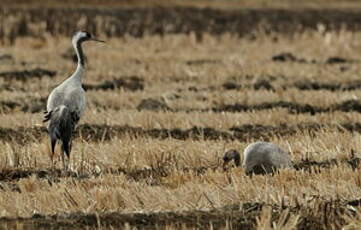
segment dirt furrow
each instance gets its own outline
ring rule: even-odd
[[[190,228],[205,229],[213,228],[218,229],[227,226],[232,229],[256,229],[257,223],[257,218],[261,217],[262,213],[269,213],[274,224],[286,217],[286,221],[292,215],[299,215],[299,220],[296,225],[297,229],[328,229],[333,227],[342,228],[348,218],[355,217],[354,207],[360,206],[360,200],[328,200],[318,197],[313,197],[311,202],[303,204],[298,204],[294,206],[259,203],[247,203],[230,205],[219,208],[215,208],[209,211],[201,211],[197,210],[177,212],[172,211],[151,213],[127,213],[115,212],[93,213],[85,213],[79,212],[46,216],[44,215],[36,214],[29,218],[0,218],[0,224],[9,228],[21,225],[23,229],[62,229],[71,227],[73,229],[96,227],[108,228],[110,229],[123,227],[127,224],[133,227],[144,229],[157,229],[182,228],[186,227]]]
[[[13,80],[26,81],[34,79],[32,78],[37,78],[39,79],[45,77],[47,77],[52,78],[56,76],[56,71],[49,70],[38,68],[34,69],[28,70],[19,71],[0,72],[0,78],[2,78],[6,80]]]
[[[361,101],[352,99],[338,103],[332,104],[330,106],[324,107],[307,104],[303,104],[294,102],[283,101],[267,102],[256,104],[243,104],[239,103],[231,104],[217,105],[212,108],[200,109],[183,109],[177,110],[171,108],[165,103],[152,100],[144,99],[137,107],[138,110],[167,110],[173,112],[222,112],[238,112],[257,111],[281,108],[287,109],[289,113],[294,114],[308,113],[312,115],[319,113],[325,113],[337,111],[346,112],[356,112],[361,113]],[[9,113],[19,111],[33,113],[38,113],[42,111],[46,108],[46,98],[40,98],[36,99],[32,99],[27,102],[21,102],[20,99],[15,101],[11,100],[6,100],[0,101],[0,111],[3,113]],[[97,106],[103,109],[112,109],[119,110],[119,107],[113,108],[107,106],[99,105]],[[97,89],[91,87],[88,89]]]
[[[352,91],[361,89],[361,81],[358,80],[341,83],[326,82],[322,82],[305,80],[301,80],[291,84],[287,84],[279,86],[284,89],[295,88],[299,90],[306,91],[311,91],[324,90],[333,92],[342,91]],[[223,89],[228,90],[240,90],[244,89],[263,90],[275,91],[276,85],[272,85],[272,81],[268,80],[259,80],[252,84],[244,84],[244,85],[231,81],[226,81],[222,86]],[[210,91],[215,89],[196,89],[197,91],[208,90]]]
[[[112,80],[108,80],[101,82],[103,83],[95,84],[83,84],[84,91],[85,90],[113,90],[122,89],[132,91],[143,90],[144,88],[144,80],[140,78],[135,76],[130,76],[132,77],[128,77],[116,78]]]
[[[117,90],[122,89],[128,91],[139,91],[144,90],[144,80],[135,76],[129,77],[115,78],[111,80],[106,80],[98,84],[83,84],[84,91],[101,90],[105,91],[110,90]],[[13,74],[13,72],[0,73],[0,78],[3,78],[9,81],[0,86],[0,91],[18,91],[25,92],[28,90],[26,85],[18,86],[13,85],[10,80],[14,80],[27,81],[33,78],[42,78],[46,76],[53,77],[52,75],[41,75],[24,73],[19,73],[19,76],[17,73]],[[41,98],[37,100],[34,99],[33,102],[28,105],[17,103],[16,106],[21,108],[22,111],[27,112],[38,112],[40,108],[32,105],[33,103],[37,104],[42,103],[43,108],[45,108],[46,98]],[[4,111],[12,112],[13,106],[8,104],[13,104],[16,102],[8,101],[2,101],[0,107]]]
[[[108,141],[115,137],[120,137],[128,136],[132,138],[144,137],[158,139],[162,139],[171,138],[181,140],[239,140],[243,141],[251,139],[260,139],[267,140],[275,136],[285,136],[294,135],[297,133],[307,133],[310,135],[317,135],[317,132],[323,129],[336,129],[341,132],[354,132],[361,133],[361,123],[348,123],[333,125],[313,123],[302,123],[295,125],[281,124],[277,126],[259,125],[260,124],[250,125],[235,126],[227,130],[218,130],[214,128],[204,127],[195,127],[188,129],[182,129],[178,128],[170,129],[144,129],[140,127],[123,126],[115,125],[113,126],[105,125],[85,124],[79,125],[74,134],[75,138],[80,138],[88,142]],[[32,127],[30,128],[21,127],[17,128],[0,128],[0,140],[4,141],[22,143],[28,143],[30,138],[39,139],[47,135],[46,127]]]
[[[279,108],[283,108],[288,110],[292,114],[297,114],[308,113],[312,115],[319,113],[324,113],[336,111],[349,112],[361,112],[361,102],[358,100],[347,100],[342,102],[331,105],[327,107],[314,106],[309,104],[301,104],[293,102],[282,101],[268,102],[253,105],[241,104],[238,103],[234,104],[227,104],[215,107],[210,110],[216,112],[236,112],[255,111],[272,109]],[[210,111],[206,109],[205,111]]]
[[[300,90],[325,90],[334,92],[337,91],[350,91],[357,90],[361,89],[361,81],[357,80],[343,83],[334,83],[330,82],[326,83],[324,82],[310,81],[304,80],[306,81],[299,81],[297,82],[292,86]],[[285,86],[284,88],[285,88],[289,86]]]
[[[230,168],[222,168],[219,162],[212,166],[184,167],[174,165],[172,162],[161,162],[148,168],[140,168],[108,167],[101,170],[90,172],[65,172],[60,169],[36,169],[26,168],[4,169],[0,170],[0,190],[13,190],[11,191],[21,192],[21,190],[16,183],[18,180],[35,176],[39,179],[47,180],[50,185],[61,182],[61,178],[72,178],[76,180],[84,180],[101,176],[106,174],[117,175],[125,175],[129,181],[142,181],[151,186],[160,186],[164,185],[162,179],[176,173],[190,173],[196,176],[204,175],[208,171],[223,171],[225,174]],[[326,169],[330,169],[334,167],[339,167],[343,165],[352,169],[355,170],[359,169],[361,159],[351,154],[349,157],[341,159],[334,159],[334,158],[322,161],[317,161],[309,159],[303,159],[298,162],[294,162],[294,169],[298,171],[302,171],[310,173],[319,173]]]

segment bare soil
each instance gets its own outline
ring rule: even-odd
[[[85,90],[116,90],[121,89],[133,91],[142,90],[144,89],[144,80],[140,78],[135,76],[130,76],[132,77],[127,77],[117,78],[112,80],[108,80],[98,84],[93,85],[91,84],[83,84],[84,91]]]
[[[27,229],[59,229],[70,228],[77,229],[89,227],[101,227],[104,229],[108,229],[123,227],[127,224],[134,227],[145,229],[157,229],[178,228],[182,227],[203,229],[216,228],[224,228],[226,225],[233,229],[255,229],[257,217],[261,215],[262,211],[268,210],[271,214],[271,220],[279,219],[283,215],[302,215],[297,228],[300,229],[324,229],[335,225],[330,225],[330,218],[339,226],[345,223],[345,216],[353,216],[354,212],[347,208],[346,205],[356,207],[360,205],[360,200],[340,200],[328,201],[315,197],[314,206],[316,210],[325,209],[324,215],[321,217],[314,215],[314,211],[306,207],[298,206],[293,207],[287,206],[268,205],[263,203],[245,203],[242,205],[234,205],[208,211],[167,212],[157,213],[149,213],[145,214],[141,213],[127,214],[116,212],[91,214],[79,213],[72,213],[47,216],[36,214],[31,218],[20,218],[16,219],[2,218],[0,222],[9,227],[14,227],[20,224]]]
[[[190,109],[180,110],[170,108],[167,104],[156,99],[149,98],[141,101],[137,108],[139,110],[167,111],[180,112],[213,112],[217,113],[222,112],[231,112],[235,113],[237,112],[258,111],[276,109],[280,108],[287,109],[290,114],[299,114],[308,113],[313,116],[317,113],[325,113],[337,111],[348,112],[356,112],[361,113],[361,103],[357,100],[352,99],[331,105],[328,107],[323,107],[307,104],[302,104],[294,102],[283,101],[267,102],[253,105],[236,103],[237,104],[226,104],[211,108],[201,109]],[[20,111],[34,113],[43,112],[46,104],[46,98],[35,98],[28,102],[21,103],[20,101],[0,101],[0,110],[4,113],[10,113],[14,111]],[[92,86],[88,90],[94,89],[98,86]],[[104,108],[110,109],[112,107],[104,106]],[[119,110],[117,106],[111,109]],[[100,108],[103,105],[99,105]]]
[[[2,72],[0,74],[0,78],[2,78],[6,80],[11,80],[15,79],[16,80],[25,81],[32,80],[32,78],[37,78],[39,79],[44,77],[48,77],[52,78],[56,75],[56,71],[47,70],[45,69],[38,68],[34,69],[20,71],[16,71]]]
[[[74,138],[80,138],[85,141],[91,141],[95,142],[104,141],[110,141],[114,138],[118,138],[127,136],[134,138],[144,137],[156,139],[196,140],[218,140],[231,141],[238,140],[243,141],[251,139],[256,139],[269,140],[275,136],[282,137],[295,135],[299,133],[306,133],[309,135],[316,136],[318,132],[323,129],[334,129],[343,132],[361,133],[361,123],[347,123],[334,125],[330,124],[309,123],[295,125],[281,124],[277,126],[262,125],[258,124],[254,125],[248,125],[234,126],[228,130],[218,130],[214,128],[206,127],[193,127],[189,129],[173,128],[175,129],[145,129],[140,127],[122,126],[115,126],[90,124],[85,124],[79,125],[74,134]],[[47,131],[45,127],[20,127],[18,128],[0,128],[0,140],[11,142],[27,143],[30,136],[36,139],[41,139],[47,135]]]

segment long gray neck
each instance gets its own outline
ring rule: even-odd
[[[75,41],[77,40],[73,40],[72,43],[75,50],[77,56],[78,62],[76,70],[72,76],[71,78],[74,79],[81,84],[82,78],[85,68],[85,57],[82,48],[82,42],[81,40]]]
[[[85,59],[81,44],[83,42],[79,40],[75,43],[75,46],[74,46],[77,56],[78,61],[78,65],[82,65],[84,69],[85,63]]]

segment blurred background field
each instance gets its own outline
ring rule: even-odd
[[[44,6],[48,7],[57,6],[61,6],[67,8],[75,6],[86,6],[90,7],[101,6],[107,7],[108,6],[118,6],[122,7],[126,6],[135,7],[139,6],[144,7],[162,6],[171,7],[179,6],[202,7],[210,7],[230,9],[236,6],[241,8],[245,7],[266,8],[275,8],[286,7],[284,8],[313,7],[325,8],[332,7],[338,8],[343,7],[359,7],[359,2],[356,0],[345,0],[341,1],[333,0],[306,0],[302,1],[292,0],[276,0],[272,1],[264,0],[197,0],[156,0],[152,1],[140,0],[80,0],[75,2],[70,0],[59,1],[55,0],[4,0],[3,3],[7,6]]]
[[[265,1],[234,0],[224,1],[122,1],[118,0],[62,1],[43,0],[19,1],[2,0],[0,8],[0,208],[0,224],[2,229],[61,229],[71,227],[81,229],[235,229],[358,229],[360,225],[361,180],[360,175],[361,89],[361,22],[359,1],[297,1],[287,0]],[[87,90],[88,108],[76,131],[72,159],[74,172],[67,175],[60,172],[60,162],[51,170],[47,133],[41,121],[48,93],[75,70],[74,54],[70,38],[79,29],[86,30],[105,40],[106,44],[85,44],[84,50],[88,60],[87,73],[82,86]],[[295,170],[285,170],[277,174],[248,177],[241,168],[232,167],[225,171],[221,168],[224,151],[234,148],[242,151],[249,143],[259,140],[271,141],[290,152],[295,165]]]
[[[185,34],[194,33],[198,39],[202,39],[204,33],[215,35],[229,33],[241,36],[254,37],[260,30],[267,34],[276,33],[286,33],[291,34],[309,29],[314,30],[359,30],[360,26],[358,1],[280,1],[190,1],[118,1],[114,0],[106,1],[89,1],[78,1],[71,3],[60,1],[6,1],[2,3],[1,15],[0,39],[4,42],[14,43],[15,38],[30,36],[45,39],[49,36],[70,36],[75,29],[81,28],[97,34],[112,37],[123,37],[127,35],[134,37],[142,37],[146,35]]]

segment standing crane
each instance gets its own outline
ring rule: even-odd
[[[82,80],[85,70],[85,57],[82,48],[82,43],[88,41],[104,42],[95,38],[89,33],[85,31],[77,31],[72,38],[72,44],[75,50],[78,60],[77,67],[74,73],[67,79],[55,88],[50,94],[47,101],[47,109],[44,113],[44,118],[43,122],[49,121],[47,128],[51,144],[51,159],[52,164],[57,140],[62,141],[62,154],[61,154],[64,170],[67,171],[69,166],[72,143],[72,134],[76,125],[82,116],[86,106],[86,101],[85,92],[82,86]]]

